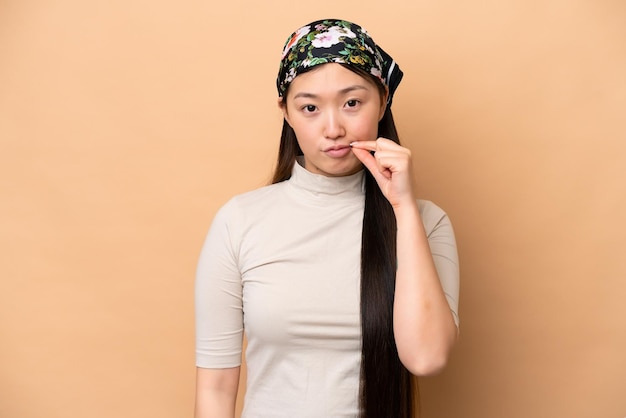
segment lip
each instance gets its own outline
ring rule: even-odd
[[[351,148],[347,145],[338,145],[327,148],[324,151],[329,157],[334,158],[340,158],[344,157],[350,153],[351,152]]]

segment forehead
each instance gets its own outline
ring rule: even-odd
[[[347,88],[358,86],[365,90],[377,90],[377,87],[369,77],[365,77],[336,63],[329,63],[317,66],[306,72],[299,74],[292,82],[289,87],[288,95],[292,96],[298,93],[304,92],[314,94],[340,94]]]

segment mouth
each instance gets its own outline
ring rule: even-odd
[[[324,149],[324,152],[335,150],[341,150],[339,149],[349,148],[350,146],[346,144],[346,145],[341,144],[337,144]]]
[[[326,148],[323,152],[328,156],[332,158],[341,158],[346,156],[347,155],[351,152],[351,148],[347,145],[334,145],[334,146]]]

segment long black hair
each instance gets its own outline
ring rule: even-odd
[[[396,220],[392,207],[383,194],[371,173],[365,169],[365,204],[362,231],[360,308],[362,337],[362,349],[360,399],[361,418],[413,418],[414,378],[399,360],[393,329],[393,309],[397,261],[396,252]],[[284,119],[276,168],[271,183],[276,183],[289,179],[297,157],[303,154],[294,131]],[[378,125],[378,135],[400,144],[391,109],[388,105]],[[374,82],[381,92],[381,101],[385,96],[385,89],[378,79],[348,65],[342,66]],[[287,96],[286,92],[283,96],[283,107]]]

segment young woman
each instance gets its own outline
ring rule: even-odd
[[[247,384],[243,417],[352,417],[393,418],[414,416],[412,376],[430,375],[442,370],[457,336],[459,279],[456,247],[452,227],[446,214],[431,202],[415,200],[410,150],[400,146],[391,111],[392,96],[403,74],[397,65],[360,26],[343,20],[329,19],[314,22],[297,30],[286,42],[277,81],[279,106],[285,117],[274,184],[232,198],[216,215],[203,248],[198,265],[196,287],[197,367],[196,417],[234,417],[241,362],[243,332],[247,338]]]

